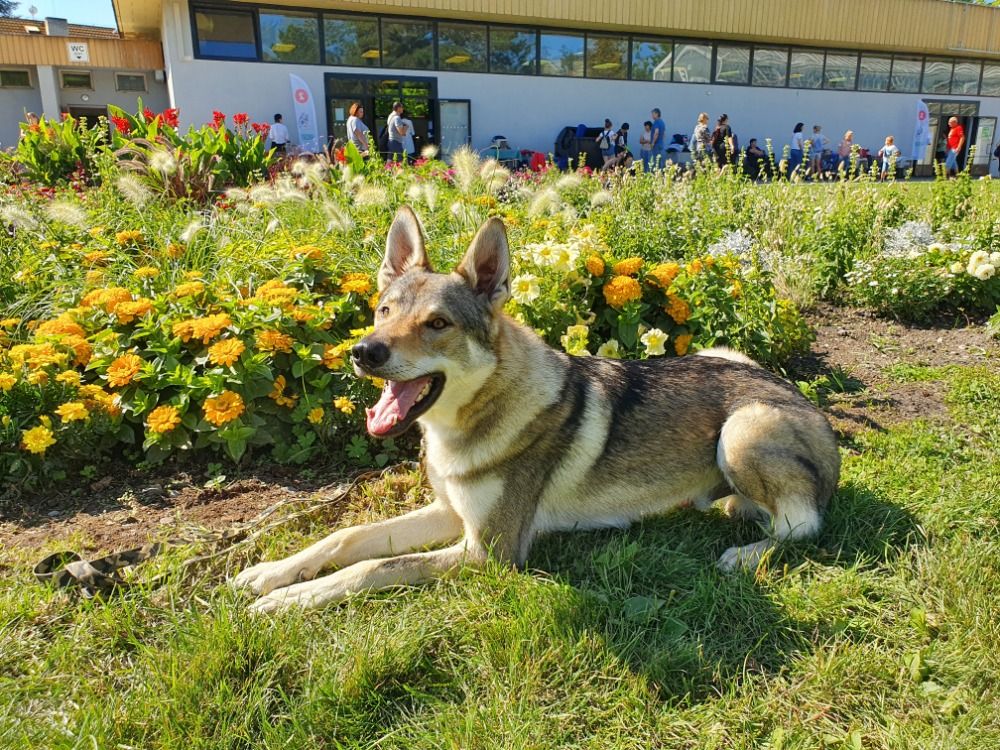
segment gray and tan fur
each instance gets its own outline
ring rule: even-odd
[[[509,295],[509,253],[503,223],[492,218],[479,231],[455,273],[431,273],[418,221],[408,208],[402,208],[392,224],[379,280],[381,295],[375,330],[352,351],[357,373],[406,382],[434,372],[444,377],[443,391],[418,418],[425,437],[427,473],[437,498],[429,505],[398,518],[338,531],[286,560],[256,564],[239,575],[234,582],[262,596],[252,607],[263,612],[290,605],[321,606],[355,592],[416,583],[451,573],[463,565],[481,565],[489,555],[522,566],[536,537],[545,532],[627,526],[638,520],[690,502],[703,509],[724,498],[730,515],[770,517],[770,538],[726,551],[719,561],[720,568],[754,567],[775,542],[814,535],[839,478],[839,457],[834,435],[824,416],[788,384],[733,350],[711,350],[689,357],[628,362],[594,357],[571,357],[553,349],[502,312]],[[371,366],[373,348],[380,348],[386,360]],[[315,578],[324,568],[337,568],[331,575]]]

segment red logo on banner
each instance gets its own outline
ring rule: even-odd
[[[300,88],[295,90],[294,95],[295,101],[301,104],[308,102],[309,98],[309,93],[304,89]]]
[[[921,109],[918,113],[918,119],[922,121],[926,119],[927,119],[927,112]]]

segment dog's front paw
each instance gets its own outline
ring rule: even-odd
[[[301,580],[312,578],[315,574],[293,559],[268,562],[262,562],[247,569],[238,574],[231,582],[234,587],[246,589],[258,595],[266,595],[275,590],[289,586]]]
[[[755,570],[763,557],[773,548],[773,543],[769,540],[763,540],[758,542],[739,547],[731,547],[725,551],[716,564],[719,570],[728,573],[741,569],[747,571]]]
[[[330,586],[326,579],[321,579],[314,581],[309,581],[277,589],[259,598],[249,607],[249,611],[254,614],[271,613],[296,607],[307,609],[318,607],[336,598],[335,593],[336,587]]]

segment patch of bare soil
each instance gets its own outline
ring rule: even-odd
[[[810,380],[825,375],[832,381],[843,383],[845,391],[828,393],[824,409],[840,436],[849,439],[863,428],[879,429],[918,418],[943,420],[949,417],[944,401],[945,387],[941,382],[899,382],[886,371],[894,366],[917,366],[980,365],[1000,360],[1000,345],[988,335],[983,325],[967,323],[929,327],[916,327],[880,318],[864,311],[824,305],[808,316],[816,332],[816,339],[809,353],[793,361],[789,369],[796,380]]]

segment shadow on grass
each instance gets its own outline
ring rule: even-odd
[[[735,523],[719,513],[704,514],[689,509],[646,522],[624,532],[608,531],[554,535],[538,542],[530,557],[529,567],[549,573],[573,586],[583,595],[562,614],[576,632],[596,634],[634,673],[643,675],[665,700],[699,701],[724,691],[753,673],[776,674],[793,654],[811,650],[817,633],[835,629],[835,624],[795,619],[769,590],[768,581],[802,565],[829,566],[844,568],[867,567],[888,563],[908,548],[923,543],[923,536],[913,516],[862,486],[848,482],[842,486],[828,511],[824,530],[816,541],[779,548],[769,564],[770,572],[722,574],[715,567],[715,561],[728,546],[756,541],[763,535],[756,525]]]

